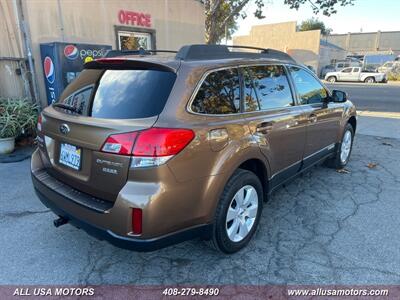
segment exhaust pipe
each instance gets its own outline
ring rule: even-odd
[[[53,221],[54,226],[57,228],[68,223],[68,219],[61,217],[59,217],[59,218]]]

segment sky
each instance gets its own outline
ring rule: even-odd
[[[285,0],[266,0],[266,4],[263,10],[266,17],[260,20],[254,17],[253,13],[255,9],[252,4],[246,7],[247,18],[243,20],[239,18],[239,30],[233,35],[247,35],[250,31],[252,25],[268,24],[291,21],[296,21],[299,23],[314,16],[318,17],[329,28],[333,29],[332,33],[365,32],[374,32],[379,30],[384,31],[391,31],[400,30],[400,0],[355,0],[354,6],[337,7],[337,13],[328,17],[323,16],[321,12],[317,16],[313,14],[311,6],[307,3],[300,7],[298,11],[294,9],[289,9],[289,6],[283,4]]]

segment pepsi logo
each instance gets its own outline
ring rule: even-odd
[[[55,70],[54,65],[52,59],[48,56],[46,56],[43,64],[45,76],[47,80],[50,84],[54,83],[55,79]]]
[[[70,60],[74,60],[78,57],[79,53],[79,52],[76,46],[72,45],[66,45],[64,49],[64,54],[66,58]]]

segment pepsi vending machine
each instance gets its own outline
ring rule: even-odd
[[[70,43],[53,42],[51,43],[40,44],[41,60],[42,61],[47,98],[49,105],[58,100],[58,98],[66,86],[72,81],[73,81],[83,68],[84,63],[103,56],[106,54],[107,50],[111,50],[112,46],[108,45],[82,44]]]

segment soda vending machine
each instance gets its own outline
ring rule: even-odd
[[[43,68],[44,78],[48,103],[49,105],[58,100],[58,98],[66,86],[72,81],[73,81],[83,68],[84,63],[103,56],[106,54],[107,50],[111,50],[112,46],[108,45],[84,44],[72,43],[52,42],[40,44],[41,59]]]

